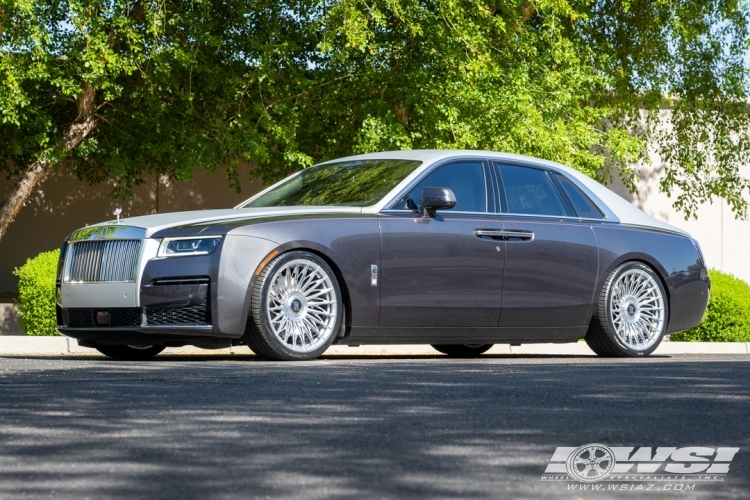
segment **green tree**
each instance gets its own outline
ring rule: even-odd
[[[746,6],[736,1],[478,0],[194,0],[190,2],[134,0],[0,0],[0,168],[17,181],[0,206],[0,238],[36,185],[54,167],[73,169],[83,181],[117,180],[114,196],[125,196],[148,175],[161,172],[178,180],[187,178],[194,167],[225,170],[230,184],[237,185],[236,167],[245,162],[256,166],[252,173],[269,182],[317,161],[355,152],[405,148],[482,148],[534,155],[566,163],[605,182],[616,171],[632,189],[637,174],[629,164],[646,157],[646,145],[655,138],[668,165],[662,189],[675,195],[675,205],[689,217],[699,203],[717,196],[725,198],[739,215],[745,215],[748,181],[739,175],[739,166],[748,159],[747,71],[743,58],[748,39]],[[666,106],[672,110],[669,122],[659,118]]]

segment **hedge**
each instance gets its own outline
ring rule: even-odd
[[[750,284],[732,275],[715,270],[709,270],[711,281],[711,295],[706,314],[703,321],[700,325],[689,330],[671,335],[669,339],[675,341],[714,342],[750,342]]]
[[[13,274],[19,277],[17,307],[20,317],[20,327],[27,335],[42,336],[60,335],[56,330],[55,285],[57,267],[60,250],[44,252],[31,259],[27,260],[26,264],[14,270]]]

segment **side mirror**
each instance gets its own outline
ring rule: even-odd
[[[422,217],[427,217],[434,218],[436,214],[436,209],[450,209],[456,206],[456,199],[454,193],[450,188],[442,187],[425,187],[422,192],[419,210]]]

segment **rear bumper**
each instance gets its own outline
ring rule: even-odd
[[[705,278],[701,277],[697,279],[687,279],[671,283],[669,321],[666,333],[670,334],[690,329],[701,324],[706,312],[710,295],[710,280],[706,273]]]

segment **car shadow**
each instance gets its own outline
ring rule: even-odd
[[[618,446],[750,446],[745,423],[750,410],[750,363],[732,358],[701,361],[641,359],[624,362],[585,357],[495,356],[473,360],[448,360],[443,357],[371,357],[379,362],[351,362],[350,357],[299,363],[261,362],[252,355],[165,355],[146,362],[116,362],[99,356],[4,356],[0,370],[0,497],[111,498],[199,498],[216,497],[333,498],[337,497],[414,498],[536,498],[564,496],[566,489],[539,480],[556,447],[600,443]],[[692,497],[744,498],[750,485],[750,456],[740,453],[732,464],[732,473],[722,485],[706,485]]]

